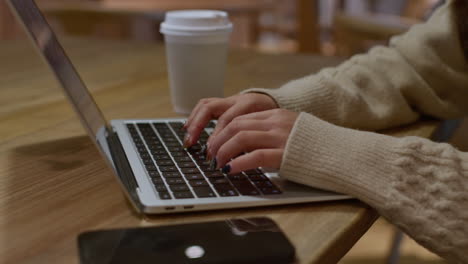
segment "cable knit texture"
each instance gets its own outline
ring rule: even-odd
[[[458,151],[448,144],[435,143],[418,137],[395,138],[371,132],[360,131],[336,126],[321,120],[309,114],[301,113],[297,120],[287,144],[280,173],[283,177],[296,182],[325,189],[349,194],[367,203],[377,209],[379,213],[404,231],[426,248],[453,262],[467,263],[468,259],[468,154]]]
[[[301,113],[296,121],[287,142],[280,170],[280,175],[293,181],[354,196],[377,209],[380,214],[399,227],[423,246],[452,262],[468,264],[468,153],[464,153],[447,144],[436,143],[418,137],[395,138],[375,133],[350,129],[376,130],[404,124],[417,120],[421,114],[445,119],[462,117],[468,113],[468,72],[467,61],[464,55],[468,53],[467,22],[468,0],[451,0],[439,8],[425,24],[415,26],[406,33],[392,39],[389,47],[374,48],[368,54],[355,56],[338,67],[325,69],[316,74],[292,81],[275,90],[255,88],[244,91],[263,93],[271,96],[281,107]]]

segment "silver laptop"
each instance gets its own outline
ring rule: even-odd
[[[33,0],[9,0],[10,7],[14,10],[39,52],[55,74],[88,133],[104,158],[112,168],[128,199],[139,213],[154,214],[273,205],[344,199],[351,198],[344,195],[320,190],[297,184],[281,179],[276,172],[268,172],[260,168],[233,175],[226,175],[217,170],[211,170],[202,149],[215,125],[215,121],[211,122],[203,132],[198,143],[189,149],[184,149],[181,144],[184,134],[182,128],[184,119],[128,120],[112,120],[108,123],[101,112],[67,56],[52,30]]]

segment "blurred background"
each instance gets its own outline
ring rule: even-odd
[[[230,43],[233,48],[245,48],[267,53],[307,53],[326,56],[340,56],[345,57],[364,52],[373,46],[387,43],[391,36],[404,32],[411,26],[424,20],[438,1],[434,0],[61,0],[36,0],[50,22],[61,35],[78,37],[162,43],[162,37],[159,32],[159,24],[163,21],[165,11],[180,9],[215,9],[227,11],[234,25],[234,31]],[[386,263],[395,236],[395,228],[381,218],[339,263]],[[405,235],[401,242],[399,263],[446,263],[439,258],[418,245]],[[3,0],[0,0],[0,41],[21,38],[25,38]]]
[[[251,48],[264,52],[303,52],[320,54],[346,56],[365,51],[373,45],[386,43],[391,36],[405,31],[413,24],[423,21],[437,0],[60,0],[36,0],[48,17],[50,22],[63,34],[97,38],[162,42],[162,36],[158,33],[159,24],[164,18],[164,11],[179,9],[218,9],[227,11],[235,26],[231,43],[233,47]],[[3,1],[0,1],[0,39],[11,39],[22,35]]]

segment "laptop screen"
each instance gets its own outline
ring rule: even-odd
[[[108,127],[106,120],[69,59],[65,53],[63,48],[58,41],[56,36],[33,0],[9,0],[8,2],[17,15],[18,19],[21,21],[36,47],[52,70],[59,81],[69,99],[74,107],[87,131],[94,140],[99,130],[104,127]]]

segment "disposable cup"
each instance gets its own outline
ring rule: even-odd
[[[225,12],[213,10],[183,10],[167,12],[165,20],[161,25],[160,31],[164,34],[171,95],[171,100],[175,111],[182,114],[189,114],[200,99],[211,97],[224,97],[224,81],[229,37],[232,30],[232,26]]]

